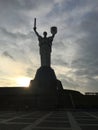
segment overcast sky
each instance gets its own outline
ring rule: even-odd
[[[17,86],[17,78],[21,77],[25,77],[33,79],[37,69],[40,67],[39,48],[38,44],[38,40],[36,36],[33,31],[33,21],[36,16],[37,20],[37,28],[38,32],[42,35],[43,31],[47,31],[49,36],[51,35],[50,30],[50,26],[57,26],[58,31],[53,42],[52,57],[52,67],[55,71],[57,78],[62,82],[64,89],[72,89],[77,90],[83,92],[98,92],[98,0],[0,0],[0,86]]]

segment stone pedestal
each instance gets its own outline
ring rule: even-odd
[[[43,108],[52,108],[57,107],[58,103],[59,93],[61,89],[63,89],[60,81],[58,80],[57,79],[53,69],[50,67],[41,67],[37,70],[34,80],[31,80],[30,83],[29,88],[30,86],[30,91],[32,91],[32,95],[35,96],[37,103],[37,105],[40,109],[40,107]]]

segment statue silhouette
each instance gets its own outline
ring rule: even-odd
[[[35,20],[34,24],[34,28],[33,28],[35,33],[37,36],[39,41],[40,53],[41,62],[41,66],[46,66],[50,67],[51,63],[51,58],[52,46],[52,42],[55,35],[57,31],[57,28],[56,27],[52,27],[51,30],[52,36],[48,37],[47,36],[47,32],[43,32],[43,37],[39,35],[39,34],[36,29],[36,18]]]

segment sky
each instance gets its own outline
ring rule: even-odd
[[[64,89],[72,89],[83,93],[88,92],[98,92],[98,0],[0,0],[0,87],[4,86],[20,86],[24,85],[23,82],[28,81],[28,84],[30,79],[34,79],[35,74],[37,70],[40,66],[40,60],[39,51],[38,40],[33,30],[34,20],[35,16],[37,19],[37,30],[41,36],[43,33],[43,31],[47,31],[49,37],[51,34],[49,29],[53,26],[57,26],[58,31],[54,39],[52,47],[51,60],[52,64],[51,66],[54,70],[58,79],[61,80]]]

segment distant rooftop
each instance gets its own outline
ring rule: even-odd
[[[98,92],[86,92],[85,95],[98,95]]]

